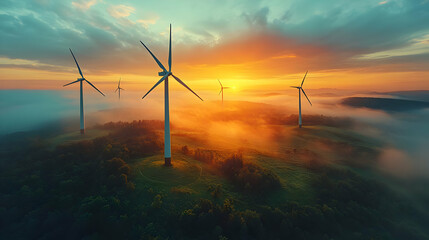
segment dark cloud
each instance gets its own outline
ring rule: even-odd
[[[22,14],[16,15],[14,11],[0,15],[0,31],[1,37],[0,56],[38,61],[42,63],[72,67],[73,66],[68,48],[72,48],[78,60],[85,59],[79,63],[84,66],[88,63],[86,72],[96,72],[110,71],[109,67],[117,65],[136,67],[136,54],[141,48],[138,41],[146,35],[146,31],[142,28],[122,26],[112,18],[110,19],[103,12],[91,9],[85,12],[73,8],[73,6],[51,1],[48,5],[29,4],[23,7],[30,8]]]
[[[251,14],[247,13],[243,13],[243,16],[246,20],[248,24],[253,25],[259,26],[263,26],[267,25],[267,19],[269,11],[269,9],[268,7],[264,7]]]
[[[301,41],[319,45],[323,45],[334,49],[338,51],[344,51],[354,53],[367,53],[402,47],[408,45],[412,44],[412,40],[429,33],[429,13],[429,1],[391,1],[386,4],[368,7],[367,9],[359,9],[353,10],[353,3],[345,2],[337,3],[327,7],[320,7],[320,13],[313,14],[315,6],[313,2],[305,1],[299,1],[286,11],[284,16],[288,16],[293,13],[299,13],[304,11],[300,9],[305,7],[304,16],[304,21],[297,23],[289,21],[287,17],[273,20],[267,27],[281,31],[285,35],[299,39]]]
[[[33,69],[49,71],[56,72],[75,72],[75,70],[71,71],[70,68],[68,69],[64,67],[55,65],[42,65],[22,64],[0,64],[0,70],[1,68],[12,69]]]

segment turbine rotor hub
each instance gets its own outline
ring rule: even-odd
[[[171,72],[165,71],[161,71],[163,72],[158,72],[158,73],[159,76],[163,76],[167,75],[168,76],[172,74]]]

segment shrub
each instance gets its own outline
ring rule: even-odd
[[[276,189],[280,186],[280,181],[277,175],[271,171],[253,163],[244,164],[241,154],[234,154],[229,158],[224,161],[221,167],[223,173],[237,186],[242,190],[249,193],[260,193]]]
[[[107,160],[105,164],[108,174],[118,174],[125,173],[122,171],[128,171],[126,170],[127,168],[129,172],[129,168],[128,164],[122,159],[116,157],[109,160]]]
[[[157,194],[154,198],[152,204],[150,205],[154,208],[161,208],[162,204],[162,198],[160,194]]]
[[[232,156],[224,161],[221,167],[222,171],[227,177],[232,178],[240,171],[244,164],[243,163],[242,155],[240,154],[233,154]]]
[[[211,150],[199,149],[199,148],[194,151],[194,157],[196,160],[208,163],[213,163],[216,158],[215,152]]]
[[[183,146],[181,149],[182,153],[186,155],[190,154],[190,151],[187,145]]]
[[[190,189],[186,187],[172,187],[170,190],[170,192],[178,195],[188,195],[188,196],[192,194],[192,189]]]
[[[208,190],[213,198],[216,199],[222,196],[222,185],[218,184],[214,185],[210,185],[208,189]]]
[[[276,189],[276,188],[280,187],[280,181],[277,175],[276,175],[271,171],[254,164],[246,164],[243,168],[242,167],[236,176],[235,181],[240,188],[247,192],[258,192],[258,193]]]

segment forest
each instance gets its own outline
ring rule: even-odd
[[[19,148],[9,148],[5,143],[1,149],[0,188],[0,239],[7,239],[427,239],[429,216],[415,206],[411,200],[390,189],[384,182],[362,176],[346,158],[341,164],[326,164],[311,158],[311,164],[305,164],[303,169],[309,177],[309,187],[312,194],[311,201],[287,201],[270,205],[270,200],[289,187],[282,177],[256,161],[248,161],[248,152],[227,153],[184,145],[174,151],[184,159],[193,159],[212,180],[207,184],[202,184],[204,191],[197,191],[195,185],[175,186],[156,184],[142,178],[139,162],[163,153],[162,121],[135,121],[103,124],[95,128],[109,131],[106,136],[59,145],[53,148],[45,138],[22,138]]]

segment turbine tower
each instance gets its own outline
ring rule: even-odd
[[[119,80],[117,89],[114,91],[117,92],[117,90],[119,95],[119,99],[120,101],[121,91],[122,90],[126,90],[120,87],[121,77]]]
[[[222,104],[223,106],[224,96],[223,98],[224,90],[224,89],[228,89],[231,87],[223,87],[223,86],[219,79],[218,80],[218,81],[221,87],[221,89],[218,95],[220,95],[222,92]]]
[[[97,89],[94,85],[84,78],[83,74],[75,57],[71,49],[69,48],[70,51],[73,57],[78,69],[79,73],[81,76],[81,78],[77,78],[77,80],[70,83],[64,85],[63,87],[79,82],[80,82],[80,133],[83,134],[84,134],[84,128],[85,130],[84,122],[84,118],[83,99],[83,81],[85,81],[101,94],[104,96],[105,96],[101,91]]]
[[[293,88],[297,88],[299,92],[299,128],[303,127],[302,126],[301,108],[301,90],[302,92],[305,96],[312,107],[312,104],[306,94],[303,88],[302,87],[305,79],[308,72],[309,71],[307,71],[302,81],[301,86],[290,86]]]
[[[173,75],[171,70],[172,64],[171,39],[171,23],[170,26],[170,31],[169,48],[168,67],[169,67],[168,71],[142,41],[140,41],[156,62],[158,64],[162,71],[157,74],[162,77],[142,98],[142,99],[146,97],[154,88],[164,81],[164,105],[165,115],[164,128],[165,126],[164,133],[164,146],[165,166],[171,166],[171,152],[170,129],[169,106],[169,86],[168,77],[171,76],[178,82],[195,95],[203,101],[203,99],[201,98],[192,90],[181,80],[177,76]]]

